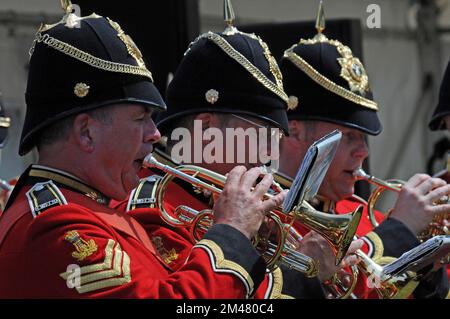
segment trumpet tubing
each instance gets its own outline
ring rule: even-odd
[[[295,247],[291,247],[287,242],[279,243],[275,243],[269,239],[273,233],[269,232],[264,236],[259,235],[252,240],[256,247],[268,264],[269,269],[274,267],[272,261],[276,261],[276,264],[281,264],[289,268],[303,273],[309,277],[315,277],[318,272],[318,265],[313,259],[296,251]],[[179,205],[175,211],[176,215],[190,228],[190,233],[196,241],[199,241],[212,225],[213,219],[213,212],[209,209],[198,211],[187,206]],[[287,225],[282,224],[278,217],[274,214],[271,214],[267,217],[274,222],[276,230],[284,231],[284,228],[289,227],[288,233],[295,237],[300,235],[292,228]]]

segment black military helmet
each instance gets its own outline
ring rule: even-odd
[[[156,120],[159,128],[164,135],[166,125],[172,121],[187,115],[205,112],[218,112],[250,115],[264,120],[272,125],[281,129],[288,135],[288,124],[286,112],[288,98],[284,91],[281,72],[267,45],[258,36],[241,32],[232,25],[234,14],[229,1],[225,1],[225,19],[229,26],[221,33],[206,32],[192,42],[178,68],[176,73],[167,90],[166,99],[168,106],[167,112],[161,113]]]
[[[378,108],[377,103],[373,101],[373,97],[364,67],[358,58],[354,57],[350,48],[336,40],[329,40],[322,32],[325,27],[325,21],[323,8],[321,3],[319,10],[316,26],[318,33],[313,39],[302,40],[297,44],[286,50],[280,62],[280,66],[284,79],[285,91],[289,95],[290,105],[288,116],[290,120],[314,120],[330,122],[357,129],[372,135],[377,135],[381,132],[382,127],[377,115]]]
[[[449,60],[441,85],[439,95],[439,99],[438,104],[435,109],[431,119],[429,123],[429,128],[432,130],[437,130],[448,129],[443,121],[443,117],[450,114],[450,62]]]
[[[11,123],[10,118],[5,115],[5,112],[3,104],[2,106],[1,91],[0,94],[0,149],[4,147],[7,138],[8,128],[9,128]]]
[[[79,17],[72,13],[72,6],[70,1],[64,1],[66,14],[61,21],[53,25],[42,25],[37,34],[30,52],[30,65],[26,95],[27,111],[19,148],[19,154],[24,155],[35,145],[37,136],[42,129],[62,118],[85,111],[103,106],[120,103],[136,103],[165,110],[165,103],[153,83],[152,74],[146,67],[140,51],[129,36],[124,33],[119,24],[109,19],[95,14],[85,17]]]

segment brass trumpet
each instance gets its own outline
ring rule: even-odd
[[[375,206],[378,200],[378,199],[385,190],[389,190],[398,193],[401,191],[401,188],[405,181],[393,179],[387,180],[382,180],[372,175],[366,173],[362,168],[358,168],[353,172],[353,176],[358,180],[364,180],[378,187],[371,193],[367,202],[368,206],[368,215],[373,227],[377,227],[379,225],[375,217]]]
[[[286,235],[290,230],[293,223],[297,220],[310,229],[315,231],[324,237],[328,242],[336,254],[336,265],[340,263],[346,254],[354,236],[362,214],[363,208],[359,207],[352,213],[341,215],[331,215],[316,210],[305,201],[294,208],[292,212],[284,214],[281,209],[277,210],[275,214],[269,214],[273,223],[277,224],[279,217],[275,218],[276,214],[283,218],[289,220],[288,225],[283,225],[284,232],[280,230],[279,233],[283,233],[279,241],[282,245],[277,245],[274,256],[269,260],[268,264],[272,264],[285,252],[282,248],[286,241]],[[186,221],[183,221],[183,217],[178,216],[174,216],[166,210],[163,204],[165,192],[168,184],[175,178],[180,178],[190,183],[198,188],[209,191],[213,194],[220,194],[225,183],[226,178],[222,175],[200,167],[192,165],[184,165],[174,168],[160,163],[157,159],[149,154],[144,160],[143,165],[147,167],[156,167],[167,174],[159,181],[159,185],[156,191],[156,201],[161,213],[162,218],[170,225],[175,226],[186,226]],[[191,233],[196,240],[202,237],[201,229],[197,224],[211,218],[209,214],[203,211],[195,219],[195,223],[189,226]],[[271,198],[272,194],[266,194],[264,198]],[[281,190],[280,184],[276,184],[276,189]],[[191,219],[188,215],[187,220]]]
[[[172,226],[179,227],[188,227],[194,240],[200,240],[206,231],[212,226],[213,216],[212,210],[204,210],[199,212],[187,206],[178,206],[175,210],[174,214],[169,213],[164,206],[164,197],[168,184],[175,178],[179,178],[188,182],[200,189],[207,190],[216,195],[220,194],[225,183],[226,177],[222,175],[203,168],[191,165],[182,165],[175,168],[163,164],[158,161],[150,154],[144,159],[143,163],[144,167],[150,168],[154,167],[161,170],[166,173],[160,181],[156,191],[156,201],[163,219],[167,223]],[[290,268],[301,272],[310,277],[316,276],[318,272],[318,264],[311,258],[294,250],[286,244],[286,225],[282,223],[277,215],[272,212],[268,214],[257,236],[253,240],[254,245],[258,249],[265,260],[269,269],[274,269],[279,264],[284,264]],[[273,195],[266,194],[266,198]],[[272,242],[275,236],[276,242]],[[266,230],[264,234],[261,229]]]
[[[336,266],[340,263],[346,255],[358,227],[363,211],[363,206],[359,206],[355,211],[347,214],[338,215],[334,215],[318,211],[307,202],[303,201],[301,204],[294,208],[294,210],[288,214],[291,218],[290,226],[296,220],[307,227],[323,236],[334,250],[336,257]]]
[[[405,182],[400,180],[393,179],[384,181],[372,175],[368,174],[361,168],[357,169],[353,174],[358,180],[365,180],[370,183],[375,185],[376,189],[370,194],[368,201],[368,214],[371,222],[374,227],[378,226],[375,216],[375,206],[381,194],[387,190],[399,193],[402,187]],[[420,241],[424,241],[432,237],[439,235],[449,235],[450,231],[447,226],[443,225],[443,222],[450,217],[448,213],[436,215],[430,224],[418,237]],[[435,204],[449,203],[448,196],[444,196]]]
[[[317,232],[326,239],[331,247],[334,251],[336,256],[336,266],[340,263],[345,256],[355,234],[361,218],[363,210],[362,206],[358,207],[355,211],[347,214],[335,215],[318,211],[306,201],[304,201],[295,207],[294,207],[292,211],[287,213],[291,220],[290,225],[292,225],[296,219],[297,220],[311,230]],[[284,185],[291,187],[293,180],[289,177],[278,173],[273,176]]]

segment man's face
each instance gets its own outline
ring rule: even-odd
[[[329,168],[322,184],[319,190],[319,194],[335,201],[341,200],[350,196],[354,193],[354,185],[356,180],[351,173],[357,168],[361,167],[364,160],[368,155],[368,149],[365,140],[366,135],[358,130],[335,124],[317,121],[312,125],[305,125],[306,122],[290,121],[290,131],[296,130],[297,134],[292,134],[283,141],[282,146],[281,164],[282,172],[292,177],[294,177],[309,146],[316,140],[337,129],[341,131],[343,135],[334,158]]]
[[[237,165],[244,165],[247,169],[266,164],[271,159],[267,159],[271,156],[271,146],[279,141],[275,141],[279,136],[275,134],[280,130],[271,130],[269,125],[263,120],[247,115],[219,115],[215,114],[217,121],[213,121],[222,132],[224,137],[223,152],[224,163],[217,163],[209,164],[208,168],[222,174],[226,174]],[[235,133],[228,135],[227,133],[227,129],[231,130]],[[230,154],[231,149],[234,151]],[[271,138],[275,139],[272,142]]]
[[[129,192],[138,185],[139,179],[137,174],[141,167],[144,157],[152,151],[152,144],[156,142],[160,139],[160,134],[155,125],[147,108],[140,105],[123,105],[112,108],[112,122],[105,124],[98,122],[97,125],[94,156],[98,157],[98,162],[100,166],[93,175],[97,176],[96,180],[94,185],[106,195],[118,200],[124,199]]]
[[[334,158],[319,190],[319,194],[335,201],[350,197],[354,192],[354,185],[356,181],[353,175],[354,170],[362,166],[364,159],[369,155],[366,140],[366,135],[358,130],[334,124],[323,122],[318,122],[317,130],[318,132],[318,138],[338,128],[342,133],[342,138]]]

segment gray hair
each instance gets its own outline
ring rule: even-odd
[[[80,113],[79,113],[60,120],[44,129],[38,138],[36,145],[39,151],[43,147],[51,145],[56,142],[67,141],[69,137],[71,128],[73,127],[74,120]],[[112,124],[113,117],[112,115],[116,106],[115,104],[110,106],[103,107],[85,112],[83,112],[87,114],[91,117],[105,125],[109,125]]]

